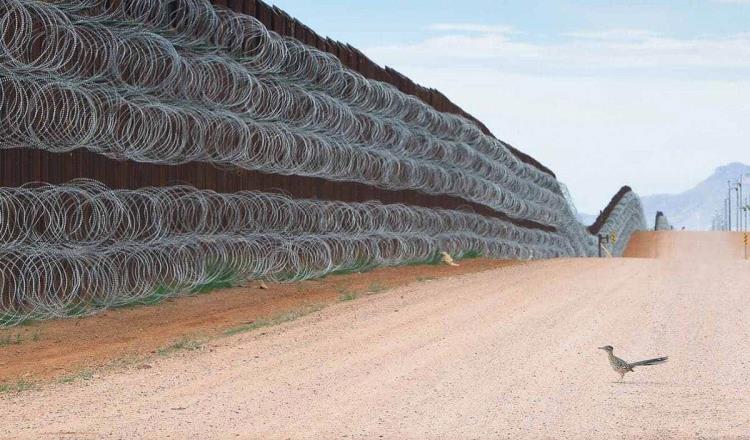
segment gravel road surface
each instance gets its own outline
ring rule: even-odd
[[[216,340],[201,349],[155,360],[148,369],[129,368],[69,384],[49,384],[38,390],[0,396],[0,438],[348,438],[673,438],[750,436],[750,267],[741,257],[741,234],[665,232],[639,234],[627,253],[641,258],[601,259],[567,259],[535,262],[447,279],[423,282],[336,305],[286,324]],[[619,383],[599,345],[612,344],[617,355],[631,361],[663,355],[671,357],[667,364],[638,368]]]

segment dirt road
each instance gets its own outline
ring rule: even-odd
[[[209,293],[171,299],[154,306],[142,306],[111,309],[90,317],[37,322],[15,327],[0,329],[0,389],[19,380],[32,381],[64,380],[79,374],[80,370],[99,369],[108,365],[134,362],[166,349],[175,343],[187,339],[195,341],[216,337],[251,322],[275,322],[332,304],[417,282],[480,272],[519,263],[515,262],[477,258],[460,261],[460,266],[432,265],[385,267],[361,273],[349,273],[293,283],[266,284],[266,289],[259,289],[259,283],[253,282],[244,287],[223,289]]]
[[[53,384],[38,390],[0,397],[0,436],[27,438],[317,438],[648,438],[750,436],[750,359],[746,353],[750,334],[750,263],[739,259],[741,235],[673,232],[645,233],[634,239],[628,255],[648,258],[554,260],[506,267],[477,274],[420,283],[337,305],[283,325],[218,340],[201,349],[158,360],[151,368],[126,370],[71,384]],[[598,345],[613,344],[616,353],[629,361],[669,354],[668,364],[639,368],[620,384]]]

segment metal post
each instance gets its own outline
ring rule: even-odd
[[[742,182],[742,174],[739,178],[738,187],[739,187],[738,202],[738,206],[744,206],[742,202],[743,196],[742,198],[743,193]],[[740,226],[739,230],[742,231],[744,228],[744,223],[743,214],[745,213],[740,212]]]
[[[722,218],[722,230],[727,231],[728,229],[728,224],[727,220],[728,216],[728,202],[726,198],[725,197],[724,204],[724,208]]]
[[[725,230],[730,231],[731,225],[731,199],[728,197],[726,201],[727,209],[726,217],[725,222]]]
[[[739,219],[738,215],[740,206],[738,199],[739,192],[738,187],[736,182],[734,186],[735,194],[735,204],[736,208],[735,217],[735,224],[738,232],[740,230]]]
[[[741,182],[738,181],[735,187],[737,204],[736,202],[737,207],[736,218],[737,232],[741,231],[742,226],[741,221],[741,213],[740,209],[741,205]]]
[[[728,197],[727,199],[728,203],[727,210],[728,208],[727,219],[728,223],[727,228],[728,226],[728,231],[732,231],[731,216],[731,181],[728,180]]]

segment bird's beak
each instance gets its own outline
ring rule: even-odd
[[[602,347],[598,347],[596,348],[604,350],[605,348],[603,345]]]

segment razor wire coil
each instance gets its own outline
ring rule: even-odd
[[[660,210],[656,213],[654,230],[657,231],[671,230],[672,227],[667,218]]]
[[[505,221],[466,212],[373,202],[359,203],[297,199],[281,195],[257,192],[222,194],[185,186],[115,191],[93,181],[80,180],[63,185],[34,185],[0,189],[0,312],[5,325],[31,317],[38,319],[93,313],[101,309],[134,302],[147,302],[160,295],[164,297],[194,292],[207,284],[220,281],[232,284],[258,278],[281,282],[321,276],[341,269],[396,265],[412,261],[428,261],[442,250],[458,257],[470,252],[496,258],[522,259],[566,256],[572,251],[567,239],[559,234],[519,227]]]
[[[522,259],[596,255],[596,239],[576,220],[571,198],[554,177],[517,159],[503,142],[485,134],[467,118],[438,111],[414,97],[344,67],[336,57],[270,31],[255,18],[214,7],[204,0],[123,0],[4,0],[0,5],[0,148],[28,147],[63,153],[82,148],[113,158],[172,165],[195,161],[278,174],[316,176],[329,180],[358,182],[391,190],[411,190],[463,198],[517,218],[555,227],[553,232],[525,228],[497,219],[460,211],[373,202],[357,203],[292,199],[282,195],[248,191],[226,194],[183,186],[114,190],[97,182],[80,180],[63,185],[34,184],[0,190],[0,324],[11,325],[30,317],[37,319],[84,315],[117,305],[158,301],[166,297],[197,292],[209,285],[231,285],[258,278],[279,281],[307,279],[340,270],[429,260],[442,250],[460,258],[470,252],[496,258]],[[620,199],[601,228],[620,237],[612,253],[620,256],[631,232],[646,227],[639,199],[633,192]]]
[[[391,189],[414,189],[433,194],[449,194],[502,210],[513,216],[553,225],[561,220],[556,213],[565,203],[553,178],[517,160],[499,141],[481,133],[473,123],[454,115],[443,114],[386,84],[368,80],[342,66],[335,57],[268,31],[254,18],[215,9],[204,2],[145,2],[119,2],[119,9],[110,10],[93,17],[73,14],[104,7],[96,2],[63,2],[55,4],[31,0],[8,0],[0,22],[6,31],[0,47],[4,94],[12,98],[3,113],[13,120],[23,119],[25,130],[14,130],[0,147],[25,145],[56,151],[86,148],[114,157],[149,162],[174,164],[197,160],[280,173],[294,173],[361,182]],[[157,25],[147,20],[136,26],[128,14],[145,7],[174,8],[174,23]],[[255,56],[271,60],[257,65],[235,46],[225,46],[221,41],[250,39]],[[203,33],[188,38],[180,28],[191,22],[190,30],[209,29],[225,37],[207,39]],[[357,164],[332,171],[326,160],[334,155]],[[197,52],[185,41],[217,44],[209,51]],[[61,111],[47,105],[54,100],[62,100]],[[111,26],[111,20],[127,20],[128,26]],[[372,172],[361,172],[360,164],[371,164]],[[79,53],[90,54],[83,60],[75,60]],[[230,55],[245,56],[243,64]]]

